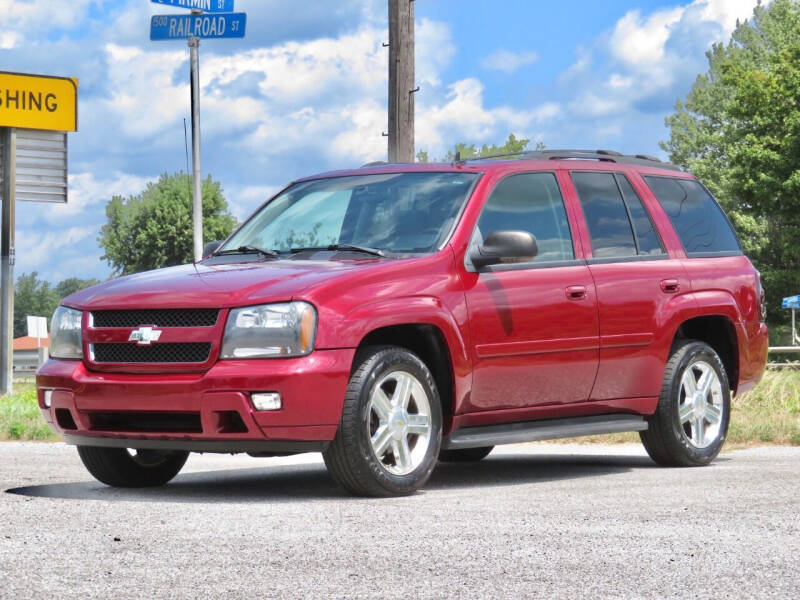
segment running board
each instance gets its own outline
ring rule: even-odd
[[[554,419],[513,423],[498,425],[460,428],[442,441],[442,449],[460,449],[573,437],[646,430],[648,426],[645,417],[625,414],[614,414],[594,416]]]

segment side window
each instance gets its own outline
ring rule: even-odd
[[[655,176],[645,176],[644,178],[668,216],[683,245],[688,256],[708,253],[741,252],[737,238],[722,210],[713,198],[700,183],[695,180]]]
[[[504,230],[519,230],[531,232],[536,238],[539,251],[534,262],[570,260],[575,257],[569,225],[562,197],[554,174],[543,172],[513,175],[501,180],[493,190],[482,211],[473,240],[480,243],[485,236],[492,232]]]
[[[617,174],[616,178],[629,212],[634,229],[638,251],[639,255],[664,255],[665,252],[653,223],[646,211],[641,200],[625,175]]]
[[[626,257],[638,255],[631,223],[622,196],[612,173],[592,172],[573,172],[572,176],[585,216],[591,239],[594,258]]]

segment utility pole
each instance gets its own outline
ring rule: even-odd
[[[15,257],[14,244],[15,222],[15,187],[14,183],[15,167],[15,130],[10,127],[0,127],[0,195],[2,204],[0,232],[0,394],[12,394],[13,378],[13,325],[14,303],[14,267]]]
[[[389,16],[389,36],[388,153],[388,162],[414,162],[415,153],[414,132],[414,94],[419,89],[414,87],[414,0],[388,0]]]
[[[200,116],[199,98],[200,94],[199,71],[199,38],[191,37],[188,41],[190,52],[190,76],[191,98],[192,128],[193,183],[193,238],[194,260],[199,262],[202,258],[203,242],[202,199],[201,143]],[[192,15],[198,15],[202,12],[193,10]]]

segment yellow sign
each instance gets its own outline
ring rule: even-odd
[[[78,79],[52,76],[12,73],[0,71],[0,126],[57,131],[77,131]]]

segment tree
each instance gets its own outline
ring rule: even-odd
[[[483,144],[479,151],[474,144],[468,144],[460,142],[455,145],[453,150],[448,150],[447,154],[437,162],[452,162],[457,154],[463,159],[475,158],[479,156],[520,153],[526,150],[530,139],[519,138],[518,140],[514,134],[510,134],[504,144],[500,145],[493,144],[491,145]],[[417,153],[417,161],[423,163],[429,162],[429,157],[427,151],[421,150]],[[542,142],[536,143],[536,150],[541,150],[545,148]]]
[[[96,279],[83,280],[78,278],[70,278],[58,283],[54,288],[49,282],[39,279],[38,272],[33,272],[29,274],[23,274],[17,278],[15,287],[14,310],[14,337],[27,336],[27,316],[43,316],[49,319],[62,299],[75,292],[100,282]]]
[[[57,293],[51,286],[49,282],[39,279],[37,271],[18,277],[14,292],[14,337],[27,336],[27,322],[26,317],[29,315],[50,317],[58,304],[60,300]]]
[[[62,281],[55,286],[55,291],[60,300],[80,290],[99,284],[101,282],[94,278],[84,280],[72,277]]]
[[[800,270],[796,267],[800,252],[800,73],[800,2],[796,0],[775,0],[768,6],[756,6],[752,19],[738,24],[728,45],[716,44],[707,54],[710,69],[698,77],[685,100],[676,104],[675,113],[665,119],[671,138],[662,144],[673,162],[691,171],[707,184],[729,214],[746,251],[760,270],[769,296],[768,313],[771,322],[781,322],[786,316],[778,301],[783,296],[800,293]]]
[[[109,262],[115,275],[126,274],[191,262],[193,258],[192,189],[190,176],[182,172],[173,175],[163,174],[157,182],[151,182],[141,194],[124,198],[120,196],[113,197],[106,207],[107,223],[102,227],[98,241],[105,252],[103,258]],[[203,233],[205,241],[225,239],[232,231],[237,221],[230,214],[219,183],[212,180],[210,176],[202,184],[203,208]]]

